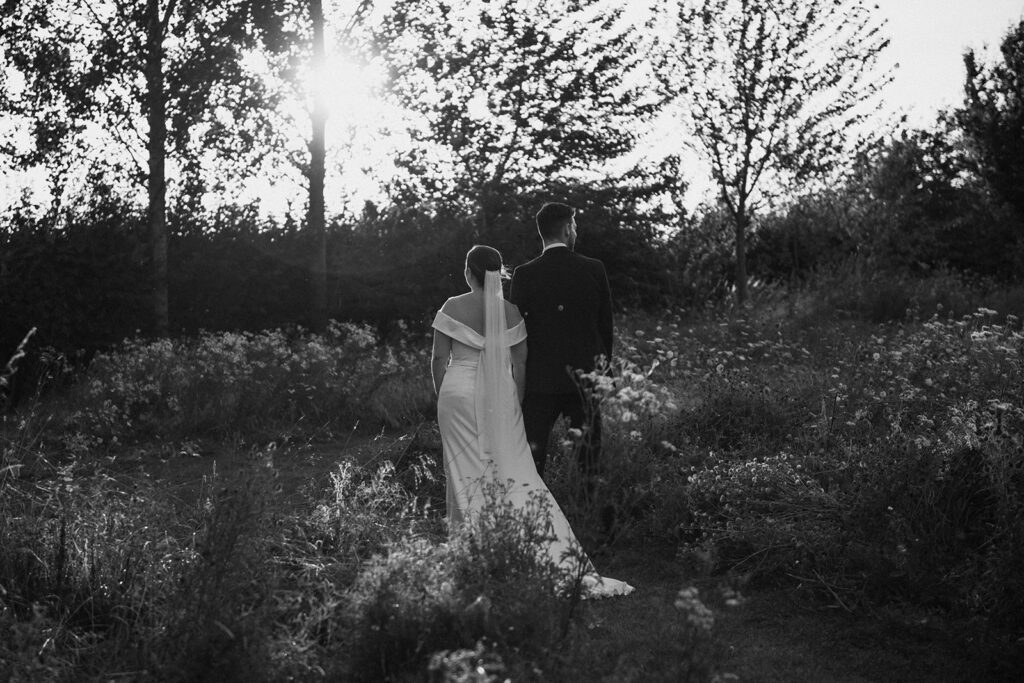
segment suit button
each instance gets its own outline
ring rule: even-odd
[[[557,307],[558,312],[559,311],[563,311],[564,310],[564,306],[561,304],[560,303]]]

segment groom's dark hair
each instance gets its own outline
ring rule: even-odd
[[[576,212],[574,208],[562,203],[554,202],[548,202],[543,205],[536,215],[536,222],[538,231],[541,237],[546,240],[557,238],[564,225],[570,221]]]

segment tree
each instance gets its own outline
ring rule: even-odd
[[[476,232],[486,232],[503,198],[520,190],[538,189],[556,178],[607,175],[609,163],[630,151],[667,99],[652,77],[652,49],[646,28],[624,21],[624,9],[593,0],[550,0],[539,10],[536,3],[519,0],[397,0],[373,33],[374,47],[390,68],[388,88],[391,97],[413,114],[412,146],[395,161],[406,174],[395,186],[395,200],[404,203],[442,203],[477,217]]]
[[[269,132],[268,108],[260,78],[244,67],[245,52],[262,44],[279,49],[284,41],[278,4],[275,0],[141,0],[99,3],[88,0],[29,0],[4,3],[0,44],[8,61],[26,81],[22,92],[0,98],[4,110],[33,122],[34,148],[19,157],[23,164],[53,163],[67,173],[68,165],[90,156],[92,164],[115,157],[105,145],[117,146],[129,160],[123,169],[126,181],[145,186],[151,250],[153,330],[161,336],[169,331],[166,207],[168,155],[180,166],[183,185],[197,187],[213,156],[229,160],[236,169],[249,168],[261,147],[253,142]],[[105,135],[98,141],[97,124]]]
[[[310,158],[308,168],[305,172],[308,179],[308,200],[307,225],[313,245],[310,270],[312,283],[311,316],[313,330],[320,332],[326,330],[328,318],[327,285],[327,249],[325,208],[326,144],[326,131],[328,112],[322,89],[323,81],[328,77],[325,32],[326,24],[322,0],[309,0],[309,24],[311,31],[311,61],[314,84],[310,115],[312,131],[309,146]],[[336,37],[343,44],[351,39],[353,28],[364,19],[371,6],[370,0],[360,0]]]
[[[1019,271],[1022,240],[1019,219],[1014,220],[1013,211],[995,195],[989,185],[977,174],[972,151],[958,129],[952,114],[943,111],[930,129],[904,131],[886,142],[863,160],[861,184],[864,192],[867,231],[857,235],[862,251],[874,252],[880,265],[896,265],[916,270],[945,267],[986,276],[1011,276]]]
[[[327,310],[325,202],[324,192],[326,169],[326,133],[327,109],[322,91],[316,85],[310,115],[312,127],[312,133],[309,145],[310,159],[308,178],[308,204],[307,225],[314,245],[310,272],[312,276],[312,326],[315,331],[322,332],[327,329]],[[320,78],[326,73],[326,54],[324,33],[325,27],[322,0],[309,0],[310,22],[312,33],[312,54],[313,72]]]
[[[966,74],[964,106],[957,112],[957,119],[974,151],[979,174],[985,178],[999,196],[1016,209],[1020,216],[1024,218],[1024,20],[1008,31],[1001,44],[1002,63],[987,66],[979,65],[974,50],[968,50],[964,56]]]
[[[856,128],[872,111],[865,105],[892,77],[875,69],[888,42],[864,0],[698,0],[681,5],[677,15],[680,25],[696,33],[696,38],[680,45],[678,77],[687,81],[687,91],[681,101],[689,114],[697,148],[706,158],[721,201],[731,218],[735,237],[735,282],[737,302],[746,301],[746,244],[748,228],[762,201],[774,194],[827,174],[853,155],[857,147]]]

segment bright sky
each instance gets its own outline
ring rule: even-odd
[[[1024,0],[875,0],[879,13],[888,20],[887,32],[891,39],[887,60],[901,65],[885,95],[884,112],[907,114],[910,125],[926,127],[932,123],[939,108],[957,104],[962,96],[964,73],[962,55],[966,48],[973,46],[987,62],[996,57],[998,44],[1009,28],[1024,17]],[[361,155],[356,149],[366,145],[380,147],[380,141],[353,139],[342,120],[354,126],[366,126],[368,118],[382,118],[376,107],[369,105],[369,83],[359,83],[358,74],[350,73],[341,79],[349,85],[339,91],[332,105],[335,114],[329,122],[328,136],[336,141],[349,138],[354,146],[345,156],[356,155],[345,167],[345,173],[360,175],[360,166],[374,166],[385,171],[383,161],[362,164],[354,163]],[[286,197],[301,205],[302,190],[273,187],[269,176],[257,175],[244,194],[263,199],[264,208],[272,212],[287,210]],[[25,186],[39,186],[38,174],[10,173],[0,159],[0,212]],[[329,180],[329,209],[338,207],[338,200],[359,204],[360,185],[366,186],[366,179],[350,176],[344,181],[337,175]],[[698,203],[702,184],[700,178],[692,178],[689,202]],[[650,149],[663,149],[662,142],[652,139]],[[0,120],[0,135],[12,122]],[[270,197],[280,197],[282,201],[266,202]],[[669,137],[679,138],[674,131]]]
[[[879,16],[887,21],[885,32],[891,39],[882,63],[887,66],[897,64],[892,82],[883,93],[881,116],[907,114],[907,125],[926,128],[933,124],[940,109],[957,105],[962,100],[965,72],[962,56],[967,47],[974,48],[983,63],[1000,58],[998,47],[1009,28],[1024,19],[1024,0],[874,0]],[[684,165],[692,171],[685,200],[688,209],[692,210],[714,191],[706,163],[688,150],[683,150]],[[674,148],[678,134],[672,129],[654,133],[647,142],[648,150]]]
[[[937,109],[958,104],[963,94],[964,68],[961,57],[968,46],[993,60],[998,53],[998,45],[1009,28],[1024,18],[1024,0],[875,0],[880,12],[888,19],[888,31],[891,38],[890,59],[901,64],[885,97],[889,109],[906,111],[910,124],[925,126],[932,122]],[[992,49],[987,54],[981,50],[986,43]]]

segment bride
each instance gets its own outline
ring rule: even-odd
[[[503,298],[501,282],[502,262],[500,253],[491,247],[476,245],[467,253],[465,277],[471,291],[447,300],[433,321],[432,375],[438,399],[438,416],[446,479],[448,520],[451,528],[459,526],[484,506],[489,484],[509,485],[504,497],[515,505],[524,505],[535,496],[549,503],[551,530],[556,539],[545,548],[554,563],[573,571],[574,551],[580,545],[564,515],[538,473],[525,434],[520,403],[525,388],[526,326],[517,308]],[[584,579],[584,598],[629,594],[634,588],[622,581],[599,576],[587,560],[588,572]]]

